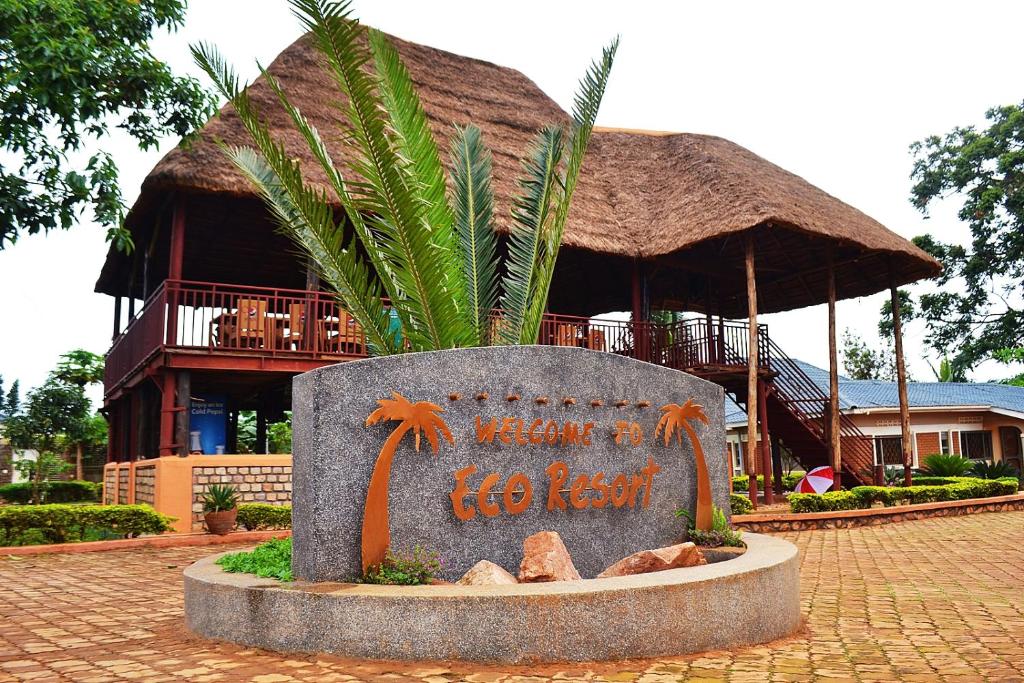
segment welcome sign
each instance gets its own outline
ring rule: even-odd
[[[316,370],[294,379],[293,543],[295,575],[308,580],[345,580],[360,575],[365,565],[379,562],[386,549],[422,546],[441,553],[445,579],[454,580],[482,558],[496,562],[515,574],[521,557],[523,539],[540,530],[558,531],[583,577],[593,576],[628,553],[678,542],[685,526],[674,511],[695,508],[700,473],[716,505],[727,506],[729,472],[722,452],[724,395],[721,387],[680,372],[610,354],[571,348],[530,346],[463,349],[362,360]]]

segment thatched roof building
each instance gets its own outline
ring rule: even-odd
[[[587,315],[630,308],[630,276],[637,262],[643,263],[651,307],[701,311],[709,306],[725,316],[746,316],[742,233],[756,235],[759,310],[769,312],[798,308],[826,301],[825,251],[833,248],[840,299],[868,294],[888,288],[891,271],[900,284],[937,274],[939,266],[931,257],[871,218],[793,174],[722,138],[700,135],[602,129],[596,130],[570,216],[551,302],[552,310]],[[249,144],[246,132],[229,105],[203,129],[191,147],[173,149],[153,168],[127,221],[143,254],[150,251],[149,282],[159,282],[166,259],[167,207],[172,195],[188,201],[185,279],[279,286],[300,286],[302,275],[286,240],[274,232],[253,190],[214,143],[218,139],[231,144]],[[542,126],[569,116],[525,75],[508,68],[395,39],[417,86],[435,132],[446,143],[453,124],[477,124],[494,155],[499,228],[505,230],[522,158],[534,133]],[[345,161],[347,151],[336,141],[338,93],[307,36],[288,47],[270,66],[294,102],[329,141],[337,160]],[[266,84],[258,80],[249,89],[254,102],[312,180],[323,176]],[[111,250],[95,289],[102,293],[140,296],[142,269],[132,258]]]

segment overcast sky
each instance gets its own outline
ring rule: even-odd
[[[521,0],[515,2],[356,0],[354,7],[361,20],[403,38],[519,69],[568,110],[578,77],[610,38],[620,33],[622,42],[598,125],[713,134],[730,139],[846,201],[907,238],[929,231],[946,240],[964,240],[967,234],[947,206],[926,221],[909,204],[910,142],[963,124],[982,123],[986,108],[1021,101],[1019,32],[1024,23],[1024,3],[955,2],[564,2]],[[114,300],[92,292],[107,249],[102,230],[86,221],[72,232],[26,238],[0,254],[0,372],[7,384],[20,377],[23,389],[41,383],[60,353],[79,346],[103,353],[110,343]],[[283,0],[192,0],[184,30],[156,38],[153,49],[179,73],[198,73],[187,50],[190,42],[213,41],[244,75],[253,77],[255,60],[268,63],[301,33]],[[793,356],[827,367],[826,311],[820,306],[766,317],[771,335]],[[126,138],[116,138],[102,143],[118,159],[124,196],[130,206],[146,173],[176,141],[167,140],[160,151],[142,153]],[[882,298],[878,295],[839,303],[838,324],[877,342],[876,321]],[[909,364],[915,379],[932,379],[924,359],[923,328],[911,324],[906,335]],[[1010,374],[1003,367],[988,363],[973,375],[978,381]]]

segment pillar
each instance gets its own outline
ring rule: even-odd
[[[906,486],[912,485],[913,446],[910,433],[910,421],[907,388],[907,380],[902,335],[899,295],[894,274],[890,268],[890,287],[895,355],[897,375],[904,470],[904,482]]]
[[[122,298],[116,295],[114,303],[114,315],[112,339],[115,339],[120,334],[121,326],[122,304]]]
[[[767,411],[767,392],[765,382],[759,379],[757,383],[758,405],[758,415],[760,424],[759,443],[762,467],[764,478],[764,496],[766,504],[771,505],[774,501],[774,493],[772,483],[773,473],[769,435]]]
[[[828,311],[829,375],[829,401],[827,414],[829,419],[828,431],[830,463],[833,470],[834,481],[833,490],[840,491],[842,484],[841,428],[840,423],[838,368],[836,332],[836,290],[833,252],[830,247],[828,257]]]
[[[770,437],[771,455],[773,474],[774,491],[776,495],[782,496],[784,492],[783,489],[783,469],[781,443],[777,435],[771,433]]]
[[[189,432],[190,428],[191,388],[189,371],[178,371],[176,386],[175,407],[174,440],[178,447],[178,455],[185,457],[189,454],[190,442]]]
[[[159,431],[159,456],[174,455],[177,451],[178,445],[175,441],[176,390],[176,376],[173,370],[165,368],[162,375],[161,401]]]
[[[632,316],[634,336],[635,354],[638,360],[648,360],[647,348],[646,321],[644,314],[644,291],[642,266],[639,260],[634,260],[632,274]]]
[[[757,431],[758,401],[758,339],[757,316],[757,300],[753,236],[748,233],[745,242],[745,266],[748,307],[748,390],[747,398],[748,436],[748,446],[746,450],[745,467],[749,480],[749,495],[754,509],[758,508],[755,457],[751,447]]]

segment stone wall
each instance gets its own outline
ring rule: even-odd
[[[114,504],[116,501],[117,469],[110,467],[104,468],[104,477],[103,504]]]
[[[203,494],[211,484],[233,485],[238,491],[243,503],[265,503],[281,505],[291,504],[292,480],[292,468],[288,466],[267,465],[263,466],[205,466],[192,468],[192,530],[201,530],[203,526]]]
[[[135,502],[154,505],[155,497],[156,469],[155,465],[136,467],[135,472]]]
[[[129,468],[121,468],[118,470],[117,479],[118,503],[125,504],[129,502],[130,478],[130,473]]]
[[[1024,493],[988,499],[978,499],[845,511],[829,513],[779,514],[761,514],[735,515],[731,518],[734,525],[742,530],[760,533],[796,531],[815,529],[831,529],[873,526],[897,522],[951,516],[959,516],[978,513],[1024,510]]]

